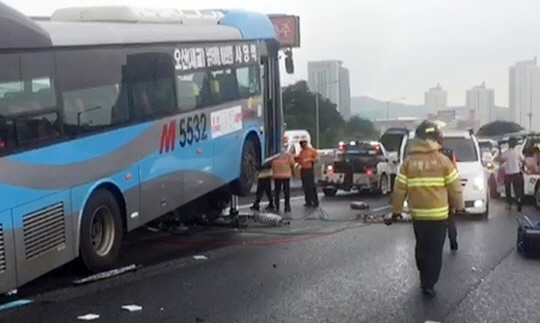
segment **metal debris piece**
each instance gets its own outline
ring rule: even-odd
[[[198,255],[194,256],[194,259],[197,260],[207,260],[208,258],[206,256],[202,255]]]
[[[126,305],[122,306],[122,309],[126,310],[130,312],[140,311],[142,310],[142,306],[136,305],[132,304],[134,305]]]
[[[101,317],[100,316],[100,315],[90,313],[82,316],[78,316],[77,319],[86,321],[95,320]]]
[[[254,220],[261,223],[266,223],[276,225],[281,224],[283,223],[283,219],[280,215],[272,213],[261,213],[257,212],[254,216]]]
[[[101,280],[122,274],[131,271],[138,269],[139,266],[138,266],[134,264],[120,268],[100,273],[81,279],[75,280],[73,283],[78,285]]]

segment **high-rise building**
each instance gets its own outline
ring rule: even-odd
[[[494,97],[494,90],[486,88],[485,81],[481,85],[475,86],[471,89],[466,91],[466,107],[470,114],[472,111],[475,118],[474,122],[479,126],[481,126],[485,124],[493,121],[497,119],[495,108]]]
[[[536,56],[533,60],[521,61],[510,67],[509,72],[509,107],[513,117],[513,121],[519,124],[526,129],[530,131],[536,131],[540,130],[540,69],[537,64]]]
[[[324,98],[326,98],[337,105],[337,110],[346,120],[350,118],[351,100],[349,70],[342,66],[342,62],[338,60],[330,60],[324,61],[308,62],[308,85],[311,92],[318,93]]]
[[[437,86],[432,88],[425,92],[424,100],[425,99],[424,103],[429,115],[436,116],[440,110],[446,110],[447,106],[447,92],[438,83]]]

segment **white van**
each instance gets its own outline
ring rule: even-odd
[[[449,149],[453,151],[456,157],[457,165],[463,189],[463,196],[465,203],[465,211],[469,214],[478,214],[488,219],[489,214],[488,174],[482,163],[482,158],[476,137],[468,131],[461,131],[458,130],[449,132],[443,131],[443,148]],[[411,132],[408,137],[403,143],[400,152],[400,161],[407,157],[409,145],[414,136],[414,132]]]
[[[301,149],[299,144],[301,140],[306,140],[311,147],[311,136],[307,130],[288,130],[284,132],[283,139],[283,144],[287,151],[292,154],[296,157],[299,155]]]

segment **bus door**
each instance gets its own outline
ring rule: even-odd
[[[4,106],[13,119],[13,134],[7,134],[8,144],[28,150],[7,157],[22,165],[26,164],[25,173],[17,174],[18,183],[14,185],[0,185],[6,204],[19,205],[11,209],[12,222],[9,221],[9,213],[2,213],[2,235],[4,239],[4,250],[8,252],[0,260],[6,261],[9,273],[13,268],[13,261],[16,260],[16,285],[21,285],[75,258],[76,248],[74,237],[78,212],[72,211],[70,188],[56,165],[48,169],[46,160],[59,151],[51,152],[53,145],[30,150],[31,145],[38,145],[59,136],[58,125],[59,116],[58,95],[53,86],[55,77],[55,59],[53,53],[41,52],[20,54],[17,64],[7,64],[6,57],[0,57],[1,82],[6,82],[5,77],[11,82],[19,84],[18,88],[14,88]],[[13,245],[15,254],[13,258]]]
[[[266,156],[270,156],[279,152],[282,144],[283,118],[282,102],[279,72],[279,65],[278,56],[279,44],[276,42],[267,42],[268,56],[263,57],[263,76],[264,98],[264,119],[266,135],[266,143],[265,150]]]

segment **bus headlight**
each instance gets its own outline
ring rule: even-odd
[[[473,184],[474,189],[479,190],[484,190],[485,187],[484,182],[484,178],[480,176],[475,178],[474,177]]]

